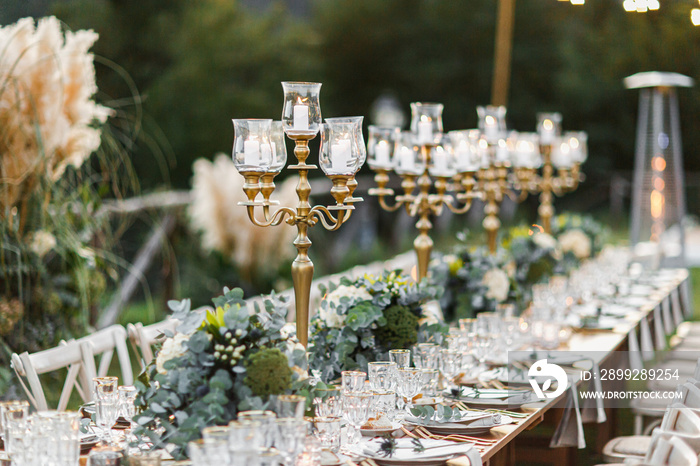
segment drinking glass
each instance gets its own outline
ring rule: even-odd
[[[370,385],[372,390],[383,392],[394,390],[396,385],[397,369],[397,365],[395,362],[381,361],[368,363],[368,373]]]
[[[204,447],[204,439],[199,439],[197,440],[188,442],[187,452],[192,464],[199,466],[211,466],[210,462]]]
[[[340,417],[342,414],[342,403],[341,392],[338,388],[332,387],[325,389],[314,389],[315,396],[313,401],[315,406],[315,413],[317,417],[328,418]]]
[[[293,466],[297,458],[304,448],[304,442],[308,429],[308,423],[304,419],[294,418],[278,418],[276,421],[276,434],[275,447],[279,452],[283,459],[284,466]]]
[[[259,427],[261,439],[261,449],[271,448],[274,442],[274,434],[276,414],[272,411],[267,410],[263,411],[254,410],[252,411],[244,411],[238,413],[238,421],[245,422],[256,422],[261,423]]]
[[[393,423],[395,419],[396,393],[393,391],[389,391],[385,392],[373,392],[372,397],[371,409],[370,413],[371,417],[378,418],[385,416]]]
[[[432,397],[437,395],[437,387],[439,379],[439,372],[437,369],[429,368],[421,368],[420,370],[423,376],[422,378],[423,390],[426,395]]]
[[[202,437],[205,442],[210,441],[224,441],[229,442],[230,430],[228,426],[210,426],[202,429]]]
[[[413,397],[419,394],[422,388],[423,374],[420,369],[404,368],[398,370],[398,379],[397,392],[402,398],[407,411],[411,410]],[[398,402],[402,402],[401,398]]]
[[[440,353],[440,371],[446,382],[447,388],[450,389],[456,385],[454,378],[460,373],[462,366],[462,353],[443,348]]]
[[[320,441],[322,447],[336,453],[340,447],[341,423],[341,419],[338,417],[333,417],[331,418],[316,418],[314,421],[316,438]]]
[[[23,438],[27,430],[27,423],[29,416],[29,403],[26,401],[11,401],[0,404],[0,414],[2,418],[3,430],[4,434],[5,450],[10,454],[20,455],[24,448],[24,442]]]
[[[413,348],[413,358],[415,367],[423,369],[433,369],[437,367],[438,363],[439,346],[432,343],[418,343]]]
[[[98,445],[91,450],[87,462],[88,466],[121,466],[124,456],[119,447],[107,445],[101,446]]]
[[[54,421],[58,413],[57,411],[41,411],[30,415],[29,420],[30,428],[28,432],[27,442],[29,449],[28,453],[31,455],[33,464],[48,464],[54,461],[58,454],[56,437],[58,426]]]
[[[279,395],[271,397],[273,410],[277,415],[278,418],[287,418],[292,417],[299,418],[303,418],[306,406],[306,398],[298,395]]]
[[[161,466],[161,453],[158,451],[137,451],[129,454],[129,466]]]
[[[238,451],[259,450],[263,445],[265,433],[262,427],[262,422],[258,420],[240,420],[231,421],[228,426],[228,435],[230,449]],[[272,423],[276,419],[273,416]]]
[[[406,349],[396,349],[389,351],[390,360],[396,363],[399,368],[405,368],[410,367],[411,354],[410,350]]]
[[[129,423],[131,429],[135,428],[134,427],[133,417],[136,413],[135,400],[139,391],[133,386],[118,386],[118,392],[121,408],[121,414]]]
[[[360,441],[360,429],[369,419],[371,411],[372,394],[365,392],[355,392],[353,393],[347,393],[343,395],[344,415],[346,420],[351,427],[350,431],[349,442],[352,446]]]
[[[360,392],[364,390],[364,384],[367,374],[361,371],[341,371],[342,388],[343,394],[353,393]]]
[[[217,436],[213,437],[203,437],[203,444],[206,457],[210,466],[216,466],[229,465],[232,459],[228,441],[228,436],[224,438]],[[203,435],[205,429],[203,429]]]
[[[56,444],[56,466],[75,466],[79,464],[80,448],[80,425],[81,415],[77,412],[61,412],[56,414],[53,420],[54,428],[54,440]]]
[[[120,408],[118,392],[118,381],[117,377],[94,377],[93,381],[96,415],[96,425],[101,428],[101,439],[109,445],[113,443],[112,433],[111,431],[118,417]]]

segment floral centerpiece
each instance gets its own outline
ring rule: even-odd
[[[294,384],[306,379],[306,354],[303,347],[287,330],[285,318],[287,310],[285,302],[273,296],[265,302],[265,309],[249,310],[240,289],[229,290],[225,288],[224,295],[212,300],[217,310],[204,313],[191,311],[189,300],[168,303],[174,311],[173,317],[182,322],[176,333],[168,336],[154,360],[135,383],[139,393],[135,403],[140,410],[135,420],[140,426],[134,433],[152,440],[155,447],[166,448],[178,459],[184,456],[187,442],[199,438],[202,427],[225,424],[234,419],[238,410],[265,409],[270,396],[290,392]]]
[[[518,301],[520,297],[520,290],[515,277],[516,266],[515,262],[505,249],[499,248],[495,254],[490,254],[486,247],[468,247],[462,244],[451,254],[444,255],[431,263],[431,280],[441,285],[445,291],[440,301],[445,320],[449,322],[464,318],[473,317],[476,313],[486,311],[495,311],[498,304]]]
[[[388,359],[387,352],[392,349],[408,348],[421,341],[440,340],[447,327],[435,317],[424,313],[423,304],[438,297],[441,289],[424,281],[417,283],[396,271],[391,271],[379,276],[368,275],[354,280],[342,278],[338,284],[331,284],[328,288],[322,287],[321,291],[325,295],[317,315],[312,319],[309,346],[309,366],[325,383],[338,377],[341,371],[359,368],[366,371],[368,361]]]
[[[502,243],[515,262],[516,267],[515,274],[515,279],[525,291],[530,289],[532,285],[543,281],[555,274],[564,272],[561,249],[556,239],[551,235],[537,229],[526,226],[519,226],[509,229]]]
[[[563,213],[554,218],[552,228],[553,236],[557,238],[566,262],[569,264],[569,268],[577,266],[582,261],[598,254],[602,249],[606,240],[608,233],[605,227],[591,216],[567,213]]]

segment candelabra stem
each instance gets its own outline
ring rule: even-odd
[[[544,232],[551,234],[551,220],[555,211],[553,204],[553,167],[551,161],[551,145],[544,145],[541,150],[543,157],[543,170],[541,186],[540,203],[538,208],[538,212]]]
[[[428,272],[428,267],[433,246],[433,241],[428,234],[427,229],[421,231],[414,241],[414,249],[416,253],[418,261],[418,281],[420,281],[426,277]]]
[[[297,335],[302,345],[306,346],[308,342],[309,306],[311,285],[313,277],[314,266],[308,255],[308,251],[312,243],[307,234],[309,225],[307,222],[311,208],[309,201],[311,187],[308,181],[308,170],[315,167],[306,164],[306,160],[310,152],[307,139],[296,138],[294,153],[298,161],[297,165],[289,167],[298,170],[299,180],[296,189],[298,198],[297,215],[294,221],[298,230],[298,234],[293,244],[297,249],[298,253],[292,265],[292,277],[295,294],[296,316]]]
[[[418,263],[418,281],[423,280],[427,275],[428,271],[428,267],[433,246],[433,241],[427,233],[432,229],[432,224],[429,217],[432,212],[432,209],[429,198],[432,183],[427,170],[422,174],[418,180],[418,185],[420,190],[418,202],[418,208],[419,220],[415,226],[420,232],[414,241],[414,248],[416,252]],[[428,161],[428,148],[424,145],[422,148],[424,155],[424,160]]]
[[[486,215],[482,223],[483,226],[487,233],[487,242],[490,254],[495,254],[497,250],[497,236],[501,223],[498,217],[499,208],[498,203],[492,199],[488,201],[485,207],[485,211]]]

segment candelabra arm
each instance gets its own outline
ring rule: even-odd
[[[273,213],[271,217],[266,216],[264,221],[259,221],[255,216],[255,207],[259,205],[251,205],[247,203],[240,203],[238,204],[246,206],[249,218],[254,225],[261,227],[276,226],[282,223],[287,215],[288,216],[293,219],[297,212],[293,209],[288,207],[281,207]]]
[[[382,195],[378,195],[378,201],[382,209],[389,212],[393,212],[399,209],[403,204],[403,202],[397,202],[393,205],[389,205],[386,200],[386,196]]]
[[[338,214],[337,218],[333,217],[333,216],[329,209],[323,206],[314,206],[310,211],[307,220],[310,226],[315,225],[316,221],[320,221],[324,228],[330,231],[335,231],[345,222],[344,217],[349,216],[350,212],[355,208],[352,206],[344,206],[344,209],[338,209]],[[326,216],[330,219],[331,220],[326,220]]]

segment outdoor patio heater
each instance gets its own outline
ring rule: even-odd
[[[639,111],[637,128],[630,231],[630,244],[638,250],[661,252],[664,266],[674,266],[685,265],[685,239],[683,225],[686,209],[679,114],[676,87],[693,87],[693,78],[676,73],[658,72],[642,72],[625,78],[624,83],[627,89],[640,89]]]

